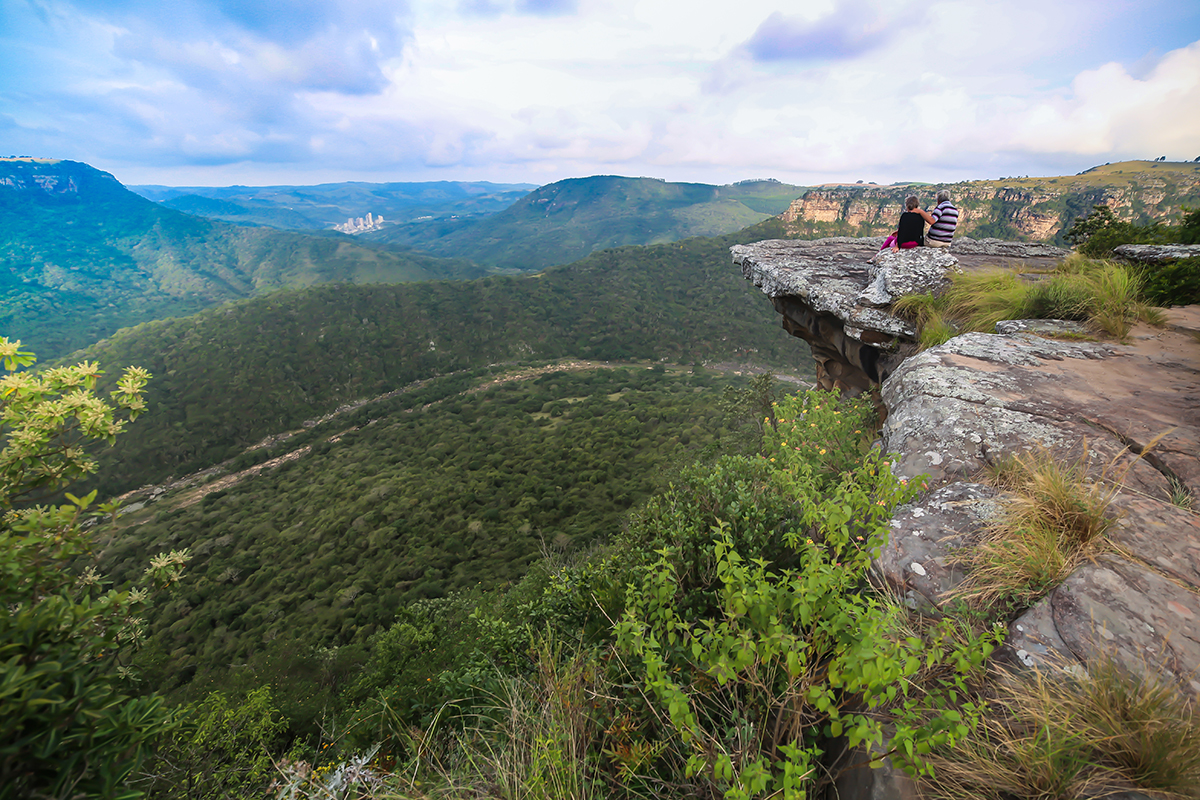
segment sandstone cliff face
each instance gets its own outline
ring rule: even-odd
[[[1155,169],[1152,162],[1134,162],[1129,171],[1111,172],[1102,180],[1088,174],[1043,180],[1025,179],[1008,184],[999,182],[969,182],[944,186],[858,187],[814,189],[792,203],[780,218],[792,235],[837,235],[874,236],[887,235],[895,229],[906,196],[916,193],[925,209],[932,208],[937,189],[947,188],[960,212],[959,235],[1012,238],[1023,241],[1061,241],[1061,235],[1078,216],[1086,215],[1096,203],[1110,206],[1119,218],[1142,222],[1174,219],[1184,207],[1200,205],[1200,168],[1177,170]]]

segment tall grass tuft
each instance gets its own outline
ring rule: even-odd
[[[1087,474],[1087,447],[1074,463],[1062,463],[1046,450],[1018,456],[1002,461],[992,469],[991,482],[1010,493],[1000,499],[1001,512],[985,527],[978,545],[959,552],[958,558],[968,569],[968,576],[952,594],[980,607],[1009,602],[1024,607],[1037,601],[1099,549],[1108,530],[1118,521],[1109,511],[1120,482],[1106,479],[1101,481],[1090,481]]]
[[[550,635],[533,645],[533,671],[527,676],[509,679],[491,701],[476,712],[456,720],[463,726],[431,747],[409,747],[416,755],[412,764],[392,774],[395,796],[423,800],[495,797],[507,800],[589,800],[604,795],[600,780],[592,774],[596,759],[587,755],[603,734],[594,709],[594,690],[599,671],[594,654],[583,650],[571,652]]]
[[[997,322],[1010,319],[1061,319],[1087,322],[1112,337],[1125,341],[1137,319],[1159,326],[1166,320],[1162,312],[1141,301],[1143,282],[1139,275],[1123,265],[1087,259],[1073,254],[1052,273],[1037,280],[1027,280],[1013,271],[996,269],[957,276],[941,296],[923,295],[900,298],[894,307],[898,314],[915,320],[921,333],[920,341],[923,348],[941,343],[958,331],[994,331]]]
[[[944,296],[936,297],[931,294],[918,294],[901,297],[896,300],[892,309],[899,315],[915,322],[918,329],[918,340],[922,350],[945,343],[959,332],[957,327],[946,316],[946,302]]]
[[[1003,798],[1007,800],[1048,800],[1052,798],[1100,797],[1123,790],[1145,790],[1163,798],[1200,798],[1200,724],[1193,701],[1171,681],[1137,676],[1121,668],[1109,654],[1098,657],[1086,673],[1055,669],[1022,674],[999,674],[993,685],[992,712],[967,739],[931,758],[935,776],[922,783],[927,796],[941,800],[976,798]]]

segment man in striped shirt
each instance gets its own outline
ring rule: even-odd
[[[950,246],[958,219],[958,209],[951,204],[949,191],[942,190],[937,193],[936,197],[938,204],[930,213],[934,221],[925,236],[925,246],[946,248]]]

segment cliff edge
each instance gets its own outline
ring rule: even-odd
[[[1067,463],[1083,463],[1090,478],[1115,485],[1113,506],[1119,517],[1103,550],[1011,623],[1001,658],[1029,666],[1050,660],[1085,665],[1101,651],[1133,670],[1167,674],[1192,693],[1200,696],[1200,516],[1190,508],[1190,498],[1200,498],[1200,306],[1167,310],[1168,324],[1162,328],[1136,327],[1125,344],[1096,337],[1046,338],[1031,321],[999,323],[997,333],[968,333],[920,353],[911,324],[888,309],[888,297],[935,286],[952,272],[1015,261],[1044,268],[1066,254],[1019,243],[955,241],[952,260],[941,251],[918,249],[874,259],[880,240],[839,238],[813,241],[771,241],[733,248],[733,260],[771,299],[787,330],[809,342],[820,366],[820,385],[854,393],[879,385],[887,413],[882,446],[900,456],[895,468],[902,477],[929,476],[926,495],[895,513],[892,540],[875,564],[878,574],[914,607],[937,610],[965,576],[951,554],[976,539],[983,524],[996,513],[997,490],[976,480],[985,467],[1007,456],[1044,451]]]

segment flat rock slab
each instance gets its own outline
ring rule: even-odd
[[[731,247],[732,260],[742,268],[743,275],[761,289],[769,298],[796,297],[816,311],[832,314],[852,330],[868,329],[892,337],[916,338],[917,332],[913,322],[876,308],[861,305],[858,298],[872,280],[874,265],[869,260],[879,252],[880,240],[839,237],[816,240],[769,240]]]
[[[928,473],[934,486],[954,480],[968,479],[999,457],[1046,448],[1067,459],[1081,452],[1086,441],[1093,474],[1125,475],[1125,483],[1160,498],[1170,498],[1170,474],[1178,478],[1195,496],[1200,497],[1200,346],[1186,334],[1144,329],[1133,345],[1050,340],[1030,335],[964,334],[905,361],[883,385],[883,398],[890,412],[883,433],[886,449],[902,454],[897,472],[906,478]],[[1121,452],[1130,446],[1139,451],[1157,440],[1150,459],[1134,460]]]
[[[1086,443],[1090,476],[1124,483],[1112,506],[1119,521],[1108,537],[1112,549],[1080,569],[1012,624],[1002,657],[1024,665],[1086,661],[1106,652],[1134,671],[1160,670],[1200,695],[1200,515],[1171,501],[1186,502],[1188,493],[1200,504],[1200,344],[1193,332],[1200,319],[1193,309],[1172,309],[1167,329],[1136,328],[1129,344],[1051,340],[1025,333],[1009,335],[967,334],[905,361],[882,387],[889,414],[884,430],[885,449],[901,454],[895,471],[905,478],[927,473],[935,490],[922,500],[897,510],[893,524],[894,541],[881,553],[875,568],[913,601],[924,599],[933,605],[961,579],[945,555],[966,543],[991,512],[986,488],[968,482],[988,463],[1005,456],[1046,448],[1065,459],[1078,457]],[[1131,453],[1151,446],[1148,453],[1136,460]]]
[[[769,240],[731,247],[732,260],[742,268],[743,275],[771,298],[794,296],[819,312],[831,313],[845,324],[848,331],[872,331],[883,335],[916,340],[916,328],[910,321],[878,308],[905,294],[930,291],[942,286],[948,269],[974,270],[1020,262],[1025,270],[1051,269],[1070,252],[1048,245],[993,240],[956,239],[949,251],[938,248],[917,248],[896,253],[880,252],[882,237],[833,237],[816,240]]]
[[[1048,661],[1059,664],[1066,655],[1085,663],[1101,656],[1112,657],[1135,673],[1155,672],[1200,695],[1200,596],[1194,587],[1183,587],[1146,566],[1114,556],[1106,556],[1081,568],[1012,625],[1007,648],[1029,667]]]
[[[1115,247],[1114,252],[1117,256],[1136,262],[1151,263],[1166,263],[1187,258],[1200,257],[1200,245],[1167,244],[1161,245],[1145,245],[1128,244]]]

